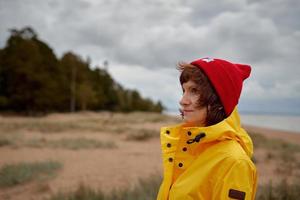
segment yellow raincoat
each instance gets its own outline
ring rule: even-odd
[[[255,199],[257,180],[256,168],[251,159],[253,152],[253,145],[251,139],[246,132],[241,126],[237,106],[229,117],[219,123],[212,126],[204,127],[186,127],[182,124],[161,128],[161,142],[163,158],[164,176],[158,195],[157,200],[223,200],[228,199],[251,200]]]

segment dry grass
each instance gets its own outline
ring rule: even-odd
[[[95,191],[83,185],[79,186],[76,191],[70,193],[66,193],[60,192],[52,196],[49,200],[151,200],[155,199],[161,182],[161,177],[158,175],[154,175],[145,179],[141,179],[137,185],[131,189],[129,188],[125,188],[122,190],[114,190],[108,194],[104,191],[100,190]],[[290,184],[289,185],[285,179],[278,184],[272,184],[272,182],[262,186],[259,186],[257,191],[256,200],[298,200],[300,195],[300,181]]]
[[[112,141],[99,141],[94,139],[90,139],[84,138],[80,137],[82,138],[64,138],[57,140],[48,140],[44,138],[38,139],[33,139],[26,142],[25,146],[33,147],[38,148],[61,148],[74,150],[85,149],[104,148],[115,148],[118,146]]]
[[[28,182],[34,180],[41,180],[47,178],[53,177],[53,176],[57,170],[59,170],[62,166],[62,164],[58,162],[50,161],[45,161],[47,162],[25,163],[21,163],[4,165],[0,170],[0,187],[10,187]]]
[[[159,137],[159,135],[157,131],[146,129],[136,129],[134,130],[133,130],[129,133],[128,133],[126,138],[127,140],[140,141],[145,141],[154,137]]]
[[[264,159],[260,159],[260,162],[255,159],[255,163],[261,162],[263,164],[275,165],[273,173],[276,174],[276,179],[274,182],[275,185],[285,180],[290,183],[299,182],[300,172],[300,145],[287,142],[286,141],[274,138],[268,138],[258,133],[249,133],[253,141],[255,149],[264,149],[265,151]]]
[[[14,148],[30,147],[39,148],[63,148],[70,149],[93,148],[113,148],[117,146],[114,141],[100,141],[83,138],[68,138],[57,140],[50,140],[44,137],[32,138],[29,139],[25,137],[25,132],[36,133],[39,135],[47,134],[48,135],[64,133],[68,132],[82,135],[82,133],[109,133],[118,135],[125,134],[125,140],[144,141],[159,136],[159,129],[136,127],[138,125],[143,126],[143,124],[161,124],[177,122],[178,119],[165,115],[154,113],[144,113],[140,112],[126,113],[119,113],[101,112],[97,113],[93,112],[81,112],[83,113],[65,114],[53,114],[42,117],[0,117],[0,147],[5,146],[10,146]]]
[[[254,133],[250,132],[249,134],[251,137],[253,141],[255,148],[263,148],[271,150],[285,151],[292,152],[300,152],[300,145],[287,142],[283,140],[275,138],[273,139],[268,138],[258,133]]]
[[[147,148],[159,148],[159,128],[166,125],[178,123],[180,119],[154,113],[143,113],[139,112],[131,113],[117,113],[101,112],[97,113],[89,112],[69,114],[52,114],[41,118],[25,117],[0,117],[0,150],[2,147],[5,151],[14,155],[24,156],[22,152],[23,148],[28,151],[59,152],[63,152],[67,157],[63,157],[64,163],[70,154],[77,163],[82,164],[82,171],[90,167],[92,168],[91,164],[85,166],[84,163],[89,161],[85,158],[80,160],[76,157],[83,152],[88,154],[95,153],[100,155],[97,163],[94,156],[95,162],[88,162],[103,167],[103,152],[107,152],[114,160],[123,160],[119,163],[127,162],[124,157],[129,157],[138,164],[145,155],[151,155],[152,158],[161,156],[161,154],[146,154],[146,151],[140,151],[142,147],[147,146]],[[272,183],[265,182],[259,186],[257,200],[282,199],[297,199],[300,176],[300,145],[294,144],[278,139],[270,139],[258,133],[250,133],[254,143],[255,156],[254,159],[259,169],[259,175]],[[140,186],[125,188],[116,192],[109,193],[99,186],[99,190],[94,190],[89,186],[83,184],[73,192],[67,193],[62,190],[51,197],[52,200],[117,199],[140,199],[155,199],[156,193],[161,179],[159,175],[142,181]],[[35,189],[40,193],[49,194],[56,185],[52,185],[48,182]],[[107,179],[92,176],[88,183],[93,180],[95,184]],[[109,168],[115,169],[122,166],[109,166]],[[78,182],[77,171],[73,175]],[[113,180],[114,177],[108,173],[109,179]],[[76,151],[65,151],[65,149],[78,150]],[[12,194],[10,199],[15,199]],[[114,155],[118,152],[118,158]],[[32,198],[28,194],[27,199]],[[84,172],[80,175],[85,177]],[[139,176],[144,177],[136,174],[133,177]],[[46,199],[44,197],[35,199]],[[111,162],[117,165],[118,162]],[[139,166],[135,166],[137,171]],[[21,184],[26,185],[26,181]],[[64,169],[65,172],[70,169]],[[59,175],[56,179],[60,179]]]
[[[117,146],[115,142],[113,141],[102,141],[94,139],[90,139],[83,137],[73,137],[57,139],[48,139],[45,137],[34,138],[26,139],[23,134],[23,136],[20,134],[4,134],[0,135],[0,147],[3,146],[9,146],[15,149],[20,148],[26,147],[39,148],[55,148],[68,149],[75,150],[84,149],[107,148],[116,148]]]
[[[69,193],[60,192],[52,196],[49,200],[151,200],[155,199],[162,179],[159,175],[152,175],[152,176],[144,179],[140,179],[138,183],[132,188],[125,188],[121,190],[115,190],[109,193],[101,190],[96,191],[89,188],[83,185],[79,186],[76,191]]]
[[[278,184],[274,184],[271,182],[268,183],[268,184],[261,186],[258,187],[257,195],[256,196],[256,200],[298,200],[300,196],[300,182],[299,180],[293,183],[288,184],[287,180],[283,180]]]
[[[38,118],[30,117],[0,117],[0,133],[10,133],[24,131],[24,130],[29,131],[43,133],[59,133],[69,131],[80,132],[84,131],[95,132],[108,132],[115,133],[119,134],[124,132],[128,129],[137,124],[148,123],[167,123],[171,122],[178,121],[178,119],[173,117],[156,113],[144,113],[140,112],[126,113],[120,113],[98,112],[100,113],[82,112],[84,113],[64,114],[54,114],[47,116]]]

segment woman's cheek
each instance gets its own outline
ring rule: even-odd
[[[194,104],[192,105],[196,105],[196,104],[198,100],[198,95],[192,95],[191,98],[191,102]]]

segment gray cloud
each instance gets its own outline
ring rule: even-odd
[[[111,71],[117,79],[125,85],[138,88],[145,94],[155,98],[159,97],[171,107],[177,107],[178,96],[173,96],[169,91],[178,90],[176,75],[171,73],[178,61],[190,61],[199,57],[207,56],[224,58],[236,62],[247,63],[252,66],[252,75],[245,85],[243,99],[255,99],[260,100],[287,98],[291,98],[295,101],[300,99],[300,70],[299,66],[300,40],[300,2],[296,0],[271,0],[261,1],[233,0],[211,1],[197,0],[189,1],[177,0],[171,1],[157,0],[153,1],[127,0],[79,0],[75,1],[65,0],[49,0],[45,1],[29,0],[25,1],[15,0],[10,1],[0,0],[0,47],[3,47],[9,34],[6,30],[13,27],[20,28],[29,24],[37,31],[41,39],[47,42],[60,57],[64,51],[72,50],[84,57],[89,56],[95,65],[100,64],[106,59],[111,61]],[[120,75],[120,66],[127,70],[131,73],[133,69],[144,68],[146,72],[152,69],[161,79],[155,80],[156,86],[164,89],[158,90],[151,89],[151,81],[137,78],[127,75]],[[165,80],[169,80],[173,84],[166,86]],[[160,73],[164,73],[164,81]]]
[[[273,0],[257,1],[259,0],[251,1],[253,0],[249,1],[249,5],[248,9],[257,14],[258,16],[271,19],[281,31],[286,33],[296,31],[294,30],[299,30],[300,25],[300,21],[298,20],[300,11],[300,2],[297,0],[290,0],[286,1],[278,0]]]

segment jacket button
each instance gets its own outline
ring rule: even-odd
[[[167,147],[170,148],[171,147],[171,143],[167,143]]]
[[[168,134],[169,136],[170,132],[169,130],[168,130],[166,130],[166,134]]]
[[[170,162],[173,162],[173,158],[169,157],[171,158],[168,158],[169,163]]]
[[[185,147],[181,150],[186,151],[187,151],[187,148]]]
[[[183,167],[183,164],[181,163],[178,164],[179,167]]]
[[[192,135],[192,134],[189,130],[187,134],[190,136]]]

